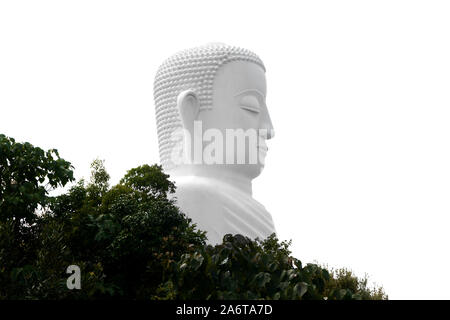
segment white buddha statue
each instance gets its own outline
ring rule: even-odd
[[[196,223],[199,229],[207,232],[208,244],[219,244],[225,234],[240,234],[253,238],[264,239],[276,231],[271,216],[261,204],[252,198],[252,180],[260,174],[264,166],[264,158],[267,152],[266,139],[273,138],[273,128],[265,101],[266,89],[265,68],[258,56],[247,50],[223,44],[210,44],[182,51],[167,59],[159,68],[154,82],[154,93],[161,164],[176,185],[176,201],[181,210]]]

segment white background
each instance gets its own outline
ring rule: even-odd
[[[449,218],[450,208],[450,5],[444,1],[210,1],[58,1],[0,1],[0,133],[46,148],[57,148],[62,156],[74,164],[77,178],[89,176],[89,164],[96,156],[104,160],[115,184],[127,170],[144,163],[159,162],[152,92],[153,78],[159,64],[176,51],[209,42],[223,42],[248,48],[261,56],[267,68],[269,110],[277,133],[270,142],[265,172],[254,182],[254,195],[272,213],[280,238],[293,240],[293,254],[304,262],[316,261],[334,267],[350,267],[359,275],[369,274],[371,279],[384,287],[391,299],[450,298]]]

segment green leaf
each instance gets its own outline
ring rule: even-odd
[[[295,285],[293,290],[294,294],[294,299],[296,298],[300,298],[306,293],[308,289],[308,285],[304,282],[300,282]]]

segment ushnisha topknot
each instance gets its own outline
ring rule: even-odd
[[[193,90],[197,94],[200,104],[200,109],[207,109],[212,108],[212,91],[214,78],[219,68],[225,64],[234,61],[247,61],[252,62],[260,66],[265,70],[264,64],[258,56],[249,50],[220,43],[212,43],[201,46],[184,50],[177,53],[165,60],[158,69],[155,77],[154,86],[154,96],[159,149],[161,163],[164,169],[171,169],[176,166],[171,160],[171,153],[177,142],[173,137],[173,133],[182,127],[181,121],[177,107],[177,97],[182,91],[189,90]]]

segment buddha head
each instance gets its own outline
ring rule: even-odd
[[[264,160],[267,150],[266,140],[273,138],[273,128],[266,104],[266,87],[265,68],[259,57],[248,50],[223,44],[210,44],[179,52],[168,59],[158,68],[154,84],[154,96],[156,108],[156,116],[160,156],[163,168],[169,172],[180,168],[211,169],[226,174],[234,174],[251,179],[259,175],[264,166]]]

